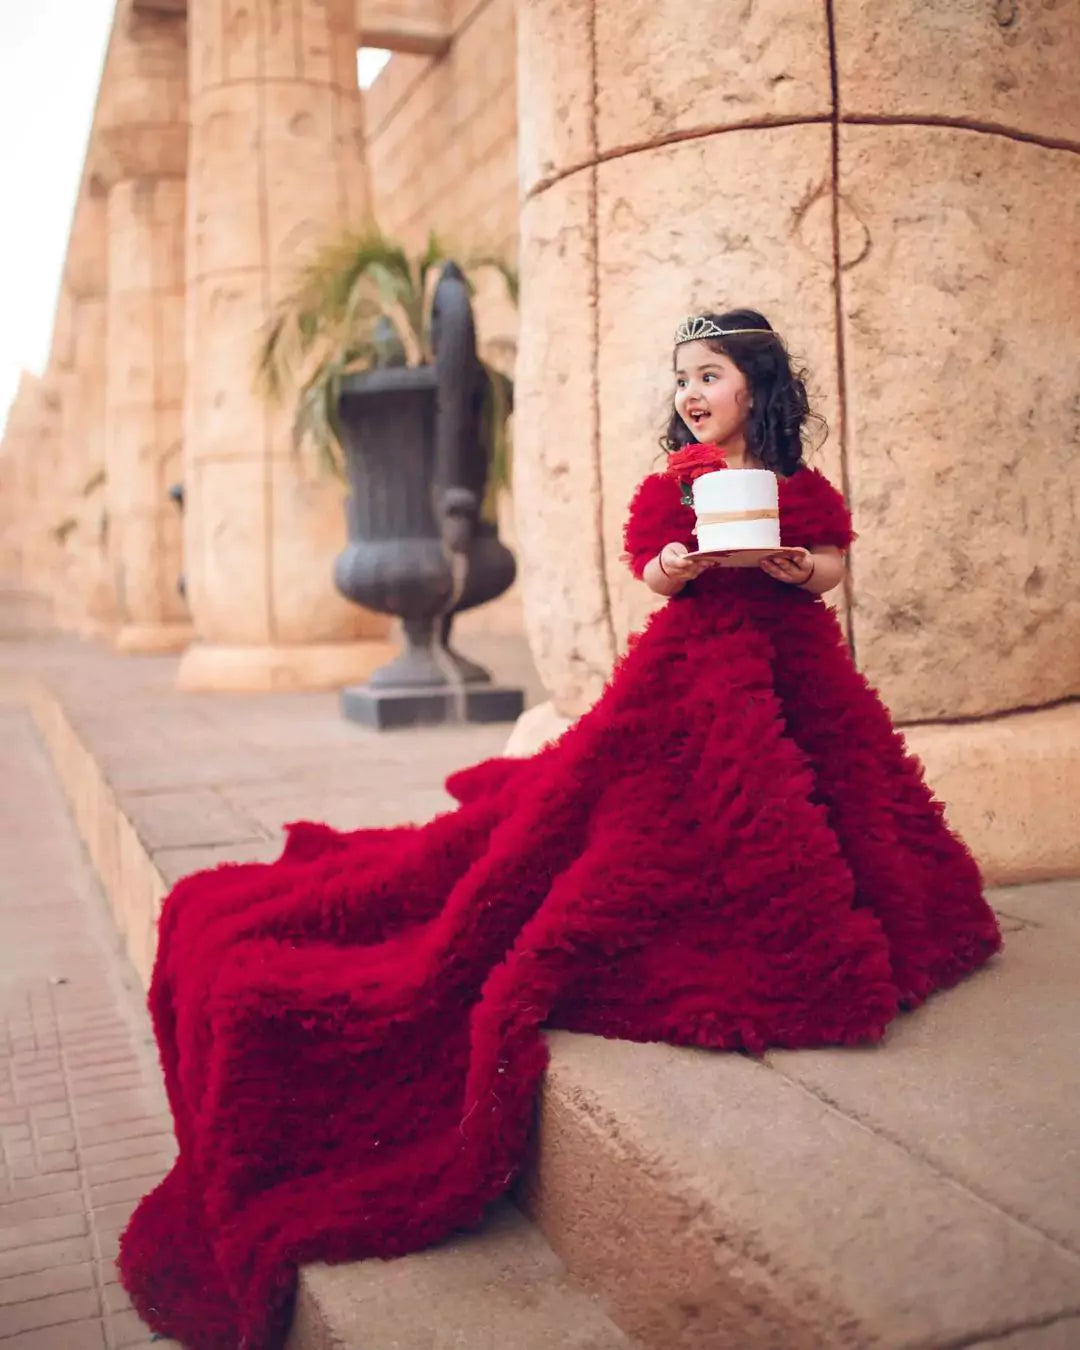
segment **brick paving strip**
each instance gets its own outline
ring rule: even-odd
[[[175,692],[175,658],[123,658],[63,636],[5,643],[0,630],[0,1036],[0,1350],[116,1350],[151,1345],[150,1333],[129,1305],[114,1268],[118,1239],[136,1202],[168,1169],[175,1147],[140,981],[125,952],[124,927],[149,908],[146,887],[164,889],[183,874],[228,859],[270,859],[280,851],[282,823],[300,817],[321,819],[340,828],[419,820],[451,804],[439,785],[451,770],[502,750],[506,727],[427,729],[422,736],[380,736],[342,721],[334,694],[197,696]],[[469,649],[506,679],[539,690],[522,642],[474,639]],[[54,768],[57,752],[99,871],[90,863]],[[127,932],[127,949],[148,969],[147,943]],[[51,761],[29,704],[53,729]],[[179,1349],[176,1342],[158,1340],[157,1350]]]
[[[177,1343],[153,1339],[126,1299],[114,1266],[119,1236],[137,1199],[164,1174],[175,1149],[140,987],[122,955],[102,897],[49,761],[26,712],[16,704],[0,704],[0,1265],[0,1350],[106,1350],[153,1345],[165,1350]]]

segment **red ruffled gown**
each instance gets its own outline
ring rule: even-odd
[[[754,571],[711,569],[655,614],[622,661],[598,704],[555,744],[527,761],[490,760],[448,780],[460,806],[423,826],[339,833],[309,823],[292,827],[283,857],[271,865],[229,865],[182,880],[165,905],[150,1000],[180,1150],[173,1171],[139,1206],[122,1242],[119,1266],[135,1304],[148,1323],[199,1350],[267,1350],[283,1343],[298,1263],[404,1254],[477,1221],[519,1168],[546,1055],[541,1027],[556,1026],[628,1039],[751,1050],[877,1041],[892,1017],[985,962],[1001,943],[971,855],[952,833],[879,700],[852,664],[834,617],[820,599]],[[802,468],[780,486],[783,543],[846,548],[853,536],[843,500],[818,472]],[[625,537],[635,573],[670,539],[693,543],[693,517],[673,477],[655,475],[637,491]]]

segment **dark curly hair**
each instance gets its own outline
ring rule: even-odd
[[[803,435],[806,422],[816,422],[827,435],[825,420],[810,410],[805,384],[806,371],[793,370],[785,344],[764,316],[754,309],[738,309],[701,315],[723,329],[750,329],[758,331],[705,340],[710,350],[727,356],[746,377],[752,402],[746,428],[746,447],[765,467],[783,477],[789,477],[803,464]],[[659,443],[667,454],[696,442],[696,438],[673,407],[666,431]]]

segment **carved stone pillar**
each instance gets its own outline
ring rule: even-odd
[[[191,626],[176,584],[183,569],[180,525],[167,488],[181,475],[184,372],[184,250],[187,126],[187,47],[184,15],[136,11],[128,0],[120,1],[106,63],[92,143],[92,170],[108,187],[108,239],[106,444],[109,543],[120,623],[117,645],[128,652],[181,649],[190,640]]]
[[[69,377],[65,383],[61,413],[62,475],[69,527],[64,543],[65,568],[55,593],[55,619],[61,626],[88,636],[112,634],[117,620],[113,566],[110,556],[106,484],[107,298],[107,200],[104,185],[96,180],[84,182],[75,211],[64,277],[64,292],[70,299]]]
[[[174,650],[186,645],[192,634],[185,604],[176,587],[183,568],[180,522],[167,490],[182,476],[184,179],[140,176],[115,183],[109,194],[109,266],[107,414],[109,528],[118,606],[122,622],[116,645],[126,651]]]
[[[341,485],[302,473],[293,452],[288,417],[271,411],[253,390],[253,361],[258,335],[275,298],[289,285],[296,264],[316,242],[363,215],[367,194],[356,70],[356,0],[300,0],[264,5],[190,0],[191,146],[188,257],[188,382],[186,406],[185,525],[187,588],[199,639],[184,655],[179,682],[186,688],[330,687],[364,677],[387,658],[386,620],[349,605],[332,587],[332,561],[345,539]]]

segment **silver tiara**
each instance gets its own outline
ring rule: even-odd
[[[680,323],[675,333],[675,345],[680,345],[687,342],[712,338],[722,338],[730,335],[755,333],[773,335],[773,330],[760,328],[745,328],[723,329],[705,316],[689,316]]]

